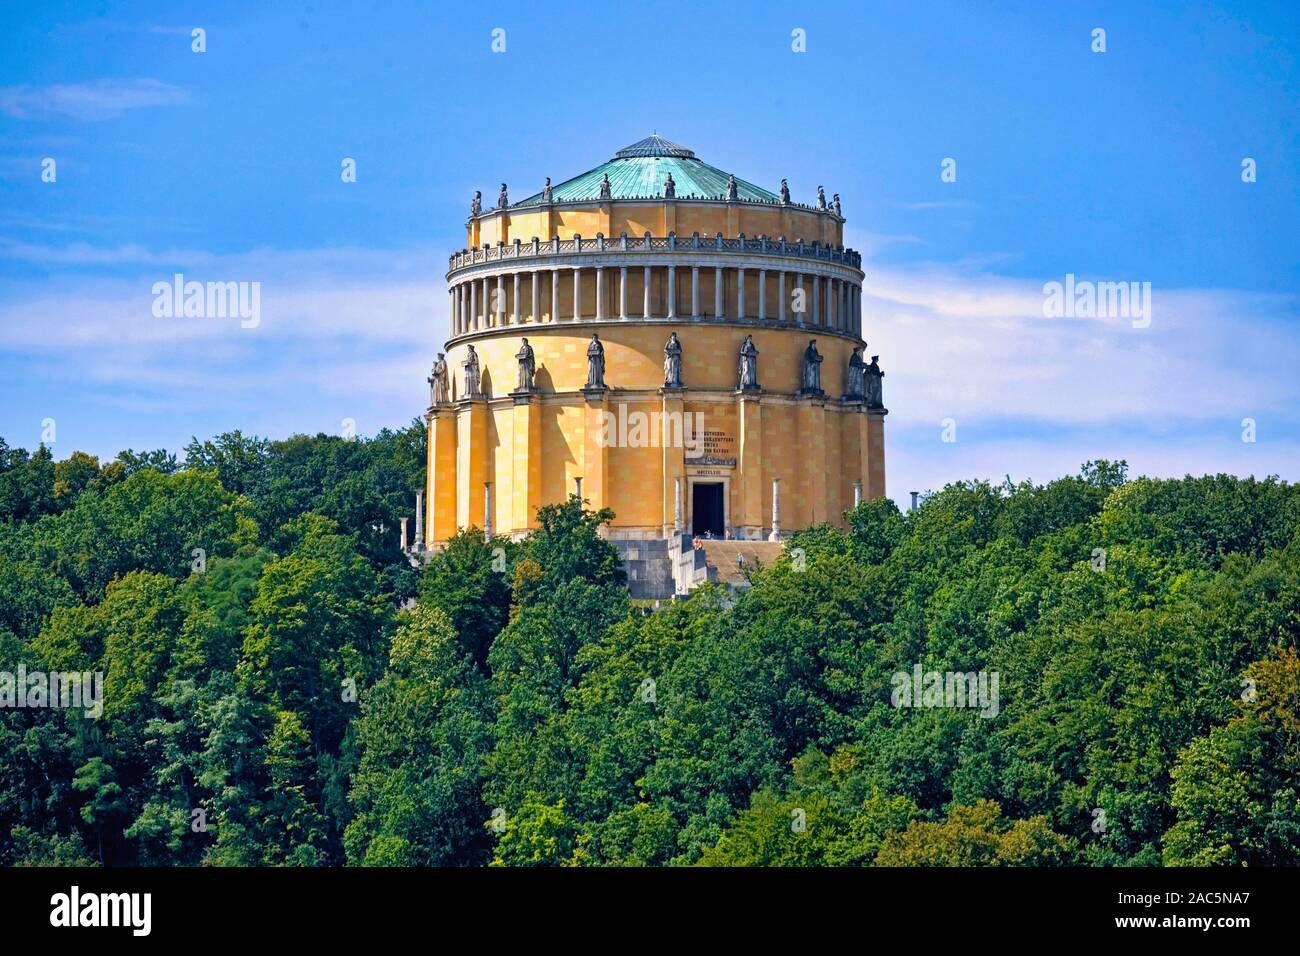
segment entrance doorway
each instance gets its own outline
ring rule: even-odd
[[[724,518],[723,484],[719,482],[701,483],[696,481],[692,486],[692,533],[696,536],[703,536],[709,534],[717,538],[723,538],[725,533]]]

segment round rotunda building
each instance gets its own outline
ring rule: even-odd
[[[520,537],[536,526],[536,509],[574,494],[615,514],[605,532],[629,556],[682,537],[776,541],[790,531],[821,522],[838,523],[859,500],[885,494],[881,374],[862,337],[861,255],[844,247],[839,196],[810,205],[792,202],[784,181],[776,194],[707,164],[688,149],[654,135],[623,149],[605,164],[512,203],[503,183],[494,208],[487,209],[476,194],[467,225],[467,248],[449,257],[451,335],[429,378],[427,512],[417,518],[417,534],[434,549],[465,527]]]

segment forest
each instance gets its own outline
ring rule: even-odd
[[[534,533],[514,543],[469,528],[417,569],[399,549],[398,519],[412,513],[426,451],[421,422],[353,441],[324,435],[268,440],[231,433],[172,452],[124,452],[112,461],[0,445],[0,667],[11,691],[0,702],[0,864],[20,865],[269,866],[1268,866],[1300,864],[1300,490],[1275,478],[1130,478],[1123,462],[1097,461],[1049,484],[954,482],[903,513],[888,498],[860,504],[845,525],[797,532],[775,565],[750,568],[744,590],[709,585],[656,609],[630,600],[617,554],[599,532],[611,515],[575,499],[540,508]],[[13,675],[102,673],[102,713],[42,704]],[[951,674],[995,702],[953,700]]]

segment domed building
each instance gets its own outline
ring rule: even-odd
[[[436,547],[467,526],[518,537],[536,526],[536,509],[578,492],[594,508],[610,507],[616,515],[606,530],[628,560],[634,596],[658,597],[685,589],[677,570],[693,538],[777,542],[789,531],[821,522],[843,524],[842,514],[862,499],[885,494],[881,374],[862,337],[861,255],[843,246],[840,197],[805,205],[792,201],[784,180],[776,194],[701,161],[691,150],[654,135],[620,150],[605,164],[513,202],[504,183],[492,209],[475,196],[467,226],[467,248],[449,257],[451,335],[429,378],[427,514],[417,515],[417,547]]]

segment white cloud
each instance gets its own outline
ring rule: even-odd
[[[1134,474],[1237,473],[1300,475],[1300,343],[1294,333],[1294,297],[1210,289],[1155,290],[1152,325],[1140,330],[1126,320],[1044,318],[1042,284],[1061,277],[1010,279],[993,271],[996,259],[950,265],[885,266],[867,262],[863,315],[869,354],[879,354],[885,373],[887,480],[896,497],[970,477],[1052,479],[1091,458],[1128,458]],[[94,394],[121,404],[133,421],[148,406],[189,437],[201,411],[230,429],[257,423],[270,436],[320,427],[316,419],[346,414],[376,425],[402,425],[422,407],[428,363],[447,335],[446,257],[433,248],[285,250],[260,249],[232,255],[141,247],[4,245],[0,256],[48,266],[52,277],[9,283],[0,302],[0,352],[38,363],[71,394]],[[262,289],[260,327],[243,329],[237,319],[160,319],[152,316],[152,283],[170,280],[175,270],[197,281],[259,281]],[[1259,421],[1259,443],[1241,443],[1238,424],[1244,416]],[[959,443],[940,443],[940,421],[957,420]]]
[[[184,89],[153,79],[114,80],[106,79],[83,84],[62,84],[39,87],[26,84],[0,87],[0,111],[20,120],[60,115],[82,120],[102,120],[115,118],[130,110],[162,106],[178,105],[188,101],[189,95]]]

